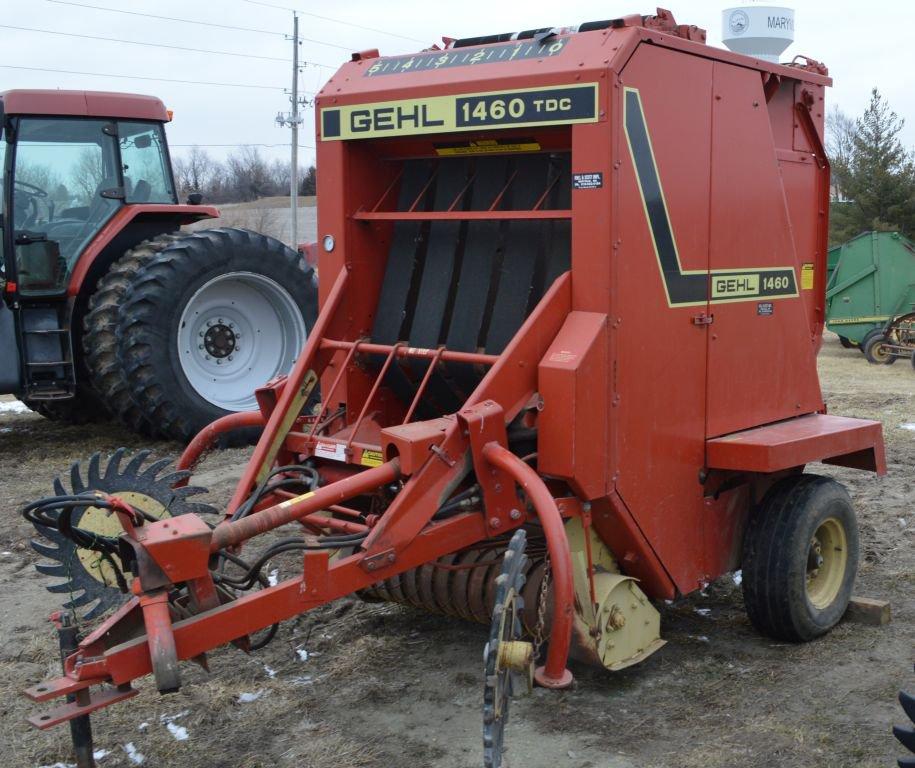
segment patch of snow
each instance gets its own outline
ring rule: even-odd
[[[0,413],[29,413],[30,409],[25,404],[18,400],[13,400],[9,401],[4,401],[0,402]]]
[[[309,653],[305,648],[296,649],[296,653],[299,657],[300,661],[305,662],[309,659]]]
[[[742,583],[742,570],[738,570],[733,573],[732,576],[733,583],[739,587]]]
[[[144,755],[138,751],[132,742],[129,742],[122,746],[129,760],[135,765],[142,765],[145,761],[145,755]]]
[[[166,715],[164,714],[160,716],[160,721],[164,724],[168,724],[173,722],[189,714],[191,710],[185,709],[173,715]]]
[[[148,728],[149,724],[148,722],[143,722],[138,726],[138,730],[143,731],[144,731]]]
[[[313,683],[312,677],[308,675],[298,676],[290,678],[290,682],[295,685],[309,685]]]
[[[277,674],[276,670],[272,668],[265,664],[264,667],[265,672],[270,679],[274,679]]]
[[[177,725],[172,722],[168,722],[166,726],[169,731],[176,740],[179,741],[187,740],[189,736],[186,728],[182,726]]]
[[[241,693],[238,697],[238,703],[249,703],[257,700],[264,695],[264,690],[259,690],[253,693],[247,692]]]
[[[0,552],[0,555],[5,556],[12,556],[13,553],[10,551],[2,551],[4,552]]]
[[[910,422],[908,423],[904,423],[899,425],[901,429],[904,429],[910,431],[915,431],[915,422]]]
[[[268,577],[268,582],[269,586],[276,586],[278,583],[278,579],[279,569],[274,569],[269,572]]]
[[[706,636],[694,636],[690,635],[689,638],[692,639],[702,642],[707,643],[709,643],[709,638]]]
[[[899,517],[898,520],[900,527],[904,527],[903,528],[907,526],[907,520],[904,518]]]
[[[110,754],[110,750],[98,749],[93,752],[93,758],[97,761],[101,761]]]
[[[697,608],[693,610],[700,616],[707,617],[711,615],[711,609],[707,608]]]
[[[76,768],[76,764],[70,763],[56,762],[56,763],[48,765],[43,766],[39,766],[39,768]]]
[[[0,429],[0,433],[9,433],[13,432],[13,428],[11,427],[3,427],[1,428]]]

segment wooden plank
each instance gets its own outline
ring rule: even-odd
[[[888,624],[891,620],[891,607],[888,601],[862,597],[852,597],[844,617],[847,621],[874,626],[880,626]]]

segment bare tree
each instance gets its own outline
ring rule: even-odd
[[[836,199],[841,200],[845,199],[850,163],[854,148],[854,140],[856,133],[856,121],[845,113],[835,104],[826,119],[826,148],[832,168],[832,179]]]
[[[177,158],[174,162],[174,168],[177,184],[181,193],[185,194],[191,192],[202,192],[211,184],[217,165],[206,151],[196,145],[190,149],[186,156]]]
[[[89,205],[94,198],[97,190],[105,178],[104,159],[102,154],[97,148],[89,147],[81,152],[77,163],[73,168],[71,181],[76,190],[77,195],[83,200],[83,205]],[[117,179],[111,179],[111,187],[117,186]]]

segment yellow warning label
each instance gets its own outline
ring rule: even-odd
[[[368,450],[364,450],[359,463],[364,466],[373,467],[380,466],[383,462],[383,457],[381,451]]]
[[[802,290],[812,290],[814,286],[815,269],[813,263],[803,263],[801,271],[801,286]]]
[[[307,499],[314,495],[314,492],[307,492],[307,493],[294,497],[285,501],[278,505],[281,508],[285,508],[291,506]]]
[[[436,146],[436,153],[440,156],[451,156],[470,155],[506,152],[510,153],[539,151],[541,146],[538,142],[532,141],[513,143],[504,143],[494,140],[482,140],[478,141],[472,141],[465,144],[448,146]]]

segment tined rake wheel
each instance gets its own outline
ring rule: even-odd
[[[176,484],[190,475],[188,471],[169,470],[170,459],[147,462],[151,451],[143,450],[131,457],[124,465],[125,449],[121,447],[111,456],[103,470],[100,453],[90,456],[84,474],[79,462],[74,462],[69,472],[69,489],[58,476],[53,483],[55,496],[76,496],[98,492],[118,496],[140,512],[148,519],[159,519],[189,513],[214,513],[215,509],[208,505],[191,501],[190,497],[207,492],[204,488],[191,486],[175,488]],[[123,569],[117,554],[102,555],[98,552],[82,548],[56,528],[32,522],[36,530],[45,541],[31,540],[32,549],[54,562],[36,564],[36,570],[43,575],[62,578],[62,582],[47,587],[49,592],[69,595],[69,600],[62,606],[67,609],[81,609],[84,619],[91,619],[122,602],[123,598],[115,569]],[[88,506],[75,508],[70,519],[73,528],[101,536],[116,537],[123,532],[117,516],[99,507]],[[50,516],[59,521],[61,508],[51,509]]]
[[[904,712],[911,722],[911,727],[894,726],[893,731],[894,735],[907,750],[915,754],[915,696],[902,691],[899,695],[899,700]],[[915,756],[899,758],[898,763],[899,768],[915,768]]]
[[[518,530],[513,536],[504,555],[502,570],[496,581],[496,593],[489,639],[484,650],[483,748],[485,768],[499,768],[502,764],[504,731],[508,718],[510,701],[519,679],[523,677],[528,689],[532,688],[533,658],[533,646],[521,640],[522,632],[521,612],[524,606],[521,594],[525,581],[527,558],[525,553],[526,535],[525,530]]]

